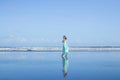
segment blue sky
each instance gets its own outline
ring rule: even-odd
[[[120,1],[118,0],[0,0],[0,46],[4,46],[23,45],[32,45],[37,44],[35,45],[48,44],[52,44],[57,43],[55,44],[60,45],[62,37],[64,34],[68,36],[68,43],[71,45],[79,46],[94,45],[120,45]]]

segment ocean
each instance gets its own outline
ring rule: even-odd
[[[118,51],[92,51],[74,52],[75,51],[70,52],[67,58],[66,57],[62,58],[61,56],[61,52],[33,52],[27,51],[29,52],[0,52],[0,80],[120,80],[120,52]]]

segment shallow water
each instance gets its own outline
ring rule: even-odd
[[[0,52],[0,80],[120,80],[120,52],[73,52],[69,53],[69,54],[68,58],[61,58],[61,53],[59,52]],[[67,74],[66,76],[64,75]]]

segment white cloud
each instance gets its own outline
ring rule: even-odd
[[[5,37],[0,37],[0,42],[4,42],[8,43],[6,42],[13,43],[26,43],[24,42],[33,43],[45,43],[43,42],[49,43],[53,43],[57,42],[57,40],[53,40],[45,38],[32,38],[28,40],[27,38],[19,36],[14,35],[10,35]]]
[[[5,42],[17,42],[22,43],[27,41],[27,38],[23,37],[21,37],[13,35],[9,35],[9,36],[1,38],[0,41]]]

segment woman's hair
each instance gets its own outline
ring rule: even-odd
[[[64,34],[63,38],[66,40],[67,40],[67,38]]]

